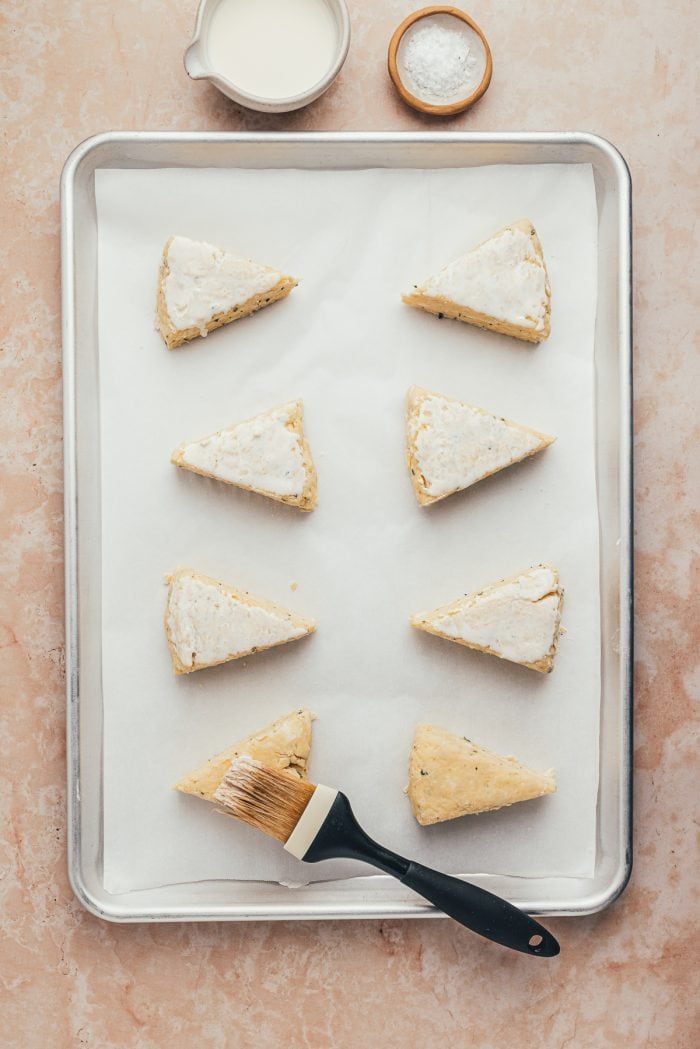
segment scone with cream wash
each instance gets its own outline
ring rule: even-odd
[[[308,511],[313,510],[317,504],[317,476],[303,427],[303,405],[301,400],[294,400],[193,442],[182,442],[171,455],[171,462],[182,468]]]
[[[213,578],[201,574],[190,568],[179,568],[166,579],[169,585],[165,615],[165,630],[175,673],[184,674],[244,657],[306,636],[316,629],[314,622],[300,617],[287,609],[233,588]]]
[[[262,729],[235,743],[183,777],[174,784],[174,789],[212,801],[213,796],[233,761],[242,755],[246,755],[272,768],[283,771],[296,778],[306,779],[312,736],[312,721],[314,717],[306,708],[291,712],[277,719]]]
[[[467,815],[491,811],[553,793],[556,789],[554,770],[539,772],[525,766],[512,757],[504,757],[463,737],[429,724],[419,724],[416,729],[409,759],[409,783],[406,791],[415,817],[419,824],[425,826]]]
[[[295,279],[272,267],[237,257],[221,248],[181,236],[173,236],[165,243],[160,267],[157,296],[156,325],[168,348],[173,349],[199,336],[205,336],[216,328],[246,316],[288,295],[297,283]]]
[[[555,438],[470,404],[413,386],[409,389],[407,399],[407,455],[410,474],[417,500],[423,506],[430,505],[472,485],[493,474],[538,453],[551,444]]]
[[[538,343],[548,338],[550,332],[551,292],[541,245],[533,225],[528,219],[522,219],[500,230],[490,238],[446,266],[402,298],[407,305],[533,343]]]
[[[493,655],[543,673],[549,673],[553,667],[560,631],[563,591],[557,571],[553,566],[541,564],[429,612],[419,613],[412,617],[410,624],[416,628],[476,650]]]

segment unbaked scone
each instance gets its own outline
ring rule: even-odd
[[[282,607],[240,591],[190,568],[179,568],[166,579],[169,585],[165,616],[165,630],[175,673],[184,674],[244,657],[306,636],[316,629],[314,622],[300,617]]]
[[[419,613],[411,617],[411,625],[418,629],[544,673],[552,671],[559,636],[563,593],[557,570],[551,566],[542,564],[479,590],[429,612]]]
[[[407,305],[531,342],[538,343],[548,338],[550,331],[550,286],[541,246],[533,225],[528,219],[522,219],[500,230],[490,238],[449,264],[402,298]]]
[[[180,236],[173,236],[165,243],[159,274],[156,311],[156,325],[168,348],[173,349],[199,336],[205,336],[216,328],[243,317],[288,295],[298,281],[274,268],[237,257],[219,247]]]
[[[268,766],[302,779],[307,779],[307,765],[311,746],[312,734],[311,724],[314,716],[306,708],[289,713],[212,757],[202,765],[183,777],[174,784],[174,789],[212,801],[213,796],[233,761],[244,754]]]
[[[271,409],[193,442],[182,442],[172,454],[171,460],[175,465],[207,477],[260,494],[309,512],[317,505],[317,476],[303,428],[303,403],[299,399]]]
[[[417,822],[425,826],[471,814],[494,810],[556,792],[555,771],[537,772],[519,763],[515,758],[502,756],[459,736],[433,725],[419,724],[416,729],[409,759],[409,780],[407,792]]]
[[[541,451],[553,442],[555,438],[470,404],[413,386],[409,389],[407,397],[407,460],[416,497],[420,505],[429,505],[467,487],[499,471]]]

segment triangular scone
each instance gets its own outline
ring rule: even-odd
[[[213,796],[233,761],[244,754],[268,766],[288,773],[292,776],[303,779],[307,778],[307,766],[311,745],[311,723],[314,717],[307,709],[293,711],[219,753],[175,783],[174,789],[212,801]]]
[[[303,429],[303,405],[300,399],[269,410],[194,442],[180,444],[172,454],[171,461],[177,466],[309,511],[317,505],[317,477]]]
[[[188,568],[179,568],[168,578],[169,586],[165,616],[165,630],[176,674],[183,674],[230,661],[304,637],[315,630],[315,623],[263,599],[256,598]]]
[[[556,568],[546,565],[539,565],[432,611],[414,615],[410,621],[413,626],[432,634],[545,673],[552,671],[559,636],[563,593]]]
[[[471,814],[493,810],[556,792],[554,771],[537,772],[521,764],[513,757],[503,757],[462,737],[428,724],[417,725],[409,760],[409,781],[407,792],[415,818],[423,826]]]
[[[157,298],[157,326],[168,348],[172,349],[232,321],[242,318],[267,305],[288,295],[298,281],[273,268],[237,257],[216,246],[174,235],[165,243],[159,274]]]
[[[412,386],[407,393],[407,445],[408,465],[417,500],[422,505],[430,505],[546,448],[555,438],[472,405]]]
[[[407,305],[531,342],[539,343],[550,335],[550,288],[541,246],[533,225],[529,220],[524,219],[503,228],[489,239],[455,260],[402,298]]]

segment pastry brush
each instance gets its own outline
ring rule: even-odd
[[[286,850],[299,859],[311,863],[333,858],[351,858],[365,862],[394,877],[461,924],[488,939],[517,951],[542,957],[552,957],[559,953],[559,943],[545,928],[510,903],[487,891],[457,878],[440,873],[390,851],[370,838],[357,823],[348,799],[342,792],[322,785],[315,785],[266,766],[244,754],[233,762],[213,798],[223,805],[228,813],[281,842]]]

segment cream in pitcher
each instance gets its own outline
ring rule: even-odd
[[[337,30],[334,18],[325,0],[222,0],[214,12],[207,35],[206,48],[211,65],[233,83],[247,92],[265,98],[292,97],[305,91],[323,78],[332,64],[337,48]]]

